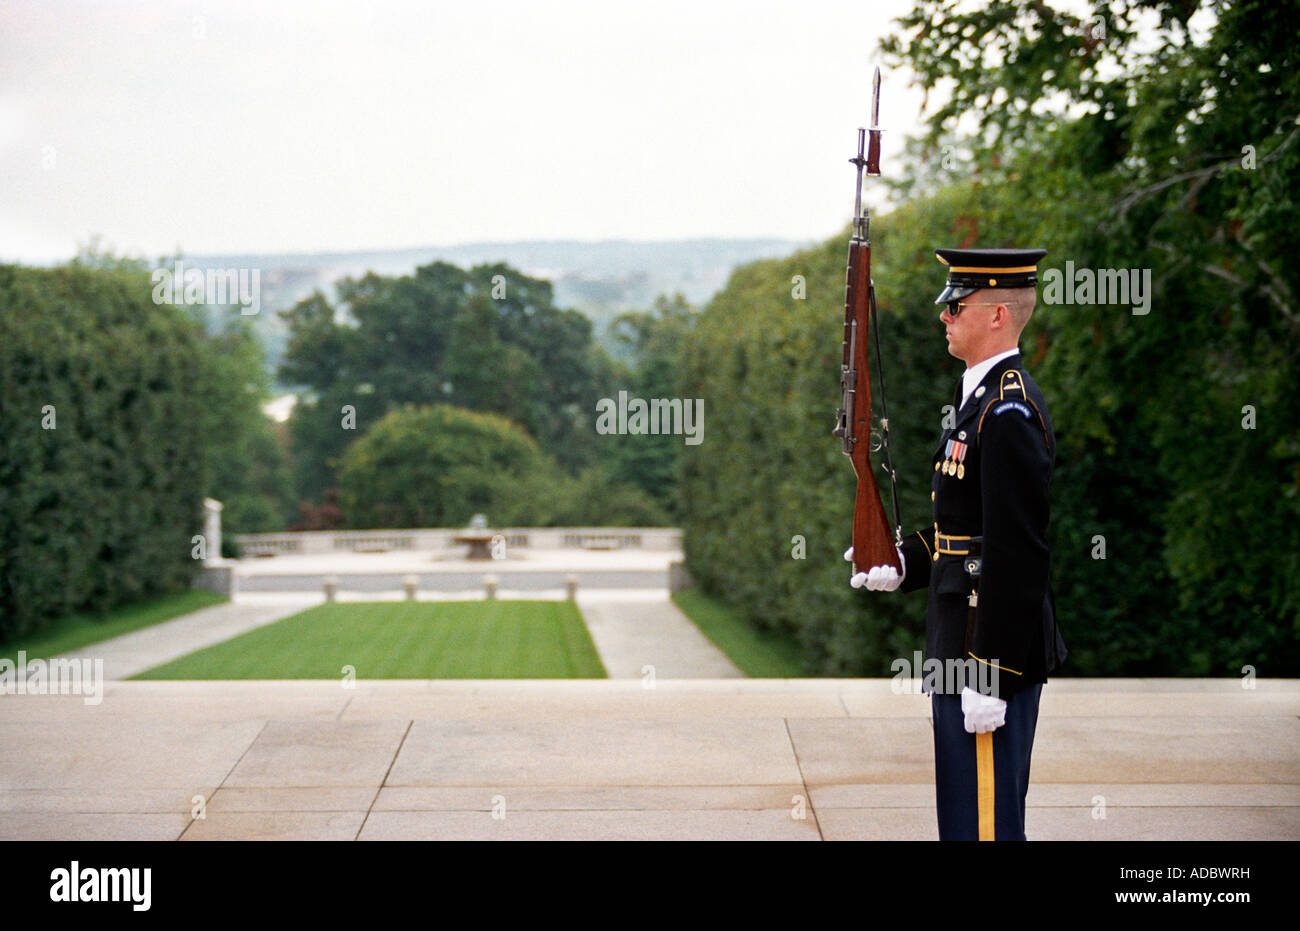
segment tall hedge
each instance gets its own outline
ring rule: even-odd
[[[690,570],[705,588],[722,596],[760,628],[793,634],[802,644],[806,673],[826,675],[889,675],[889,662],[918,648],[924,621],[924,598],[869,598],[848,588],[849,566],[841,556],[849,544],[855,475],[832,432],[838,403],[847,230],[843,236],[787,258],[756,263],[738,270],[704,310],[686,344],[682,394],[704,399],[704,443],[684,449],[681,491],[685,550]],[[947,241],[946,225],[974,196],[968,192],[902,209],[872,229],[894,451],[905,529],[929,523],[929,457],[961,366],[947,355],[932,299],[943,276],[928,247],[933,241]]]
[[[1071,655],[1066,671],[1090,675],[1292,676],[1300,671],[1300,268],[1296,262],[1300,92],[1293,27],[1296,2],[1087,3],[1073,14],[1038,0],[1004,0],[982,6],[918,0],[882,44],[886,67],[905,66],[932,99],[926,133],[885,169],[905,207],[878,217],[872,229],[904,524],[928,522],[929,456],[961,366],[945,356],[932,298],[943,279],[933,247],[1046,247],[1043,270],[1120,269],[1145,276],[1148,305],[1047,300],[1046,280],[1021,348],[1051,407],[1058,441],[1050,530],[1058,614]],[[847,544],[853,477],[826,435],[838,376],[844,234],[820,248],[741,270],[706,309],[689,341],[683,391],[706,398],[706,443],[685,451],[683,488],[687,554],[693,573],[760,624],[798,632],[810,672],[889,674],[888,662],[920,646],[923,599],[850,591],[840,552]],[[806,298],[791,297],[794,275],[806,282]]]
[[[1300,673],[1300,575],[1294,570],[1300,546],[1300,461],[1296,455],[1296,342],[1289,321],[1217,299],[1206,313],[1203,297],[1172,276],[1157,283],[1150,314],[1136,317],[1125,306],[1038,306],[1020,343],[1028,367],[1045,391],[1057,429],[1058,457],[1052,488],[1052,569],[1062,630],[1071,653],[1066,673],[1089,675],[1237,675],[1248,665],[1264,676]],[[685,450],[681,488],[688,567],[705,588],[721,595],[759,626],[797,635],[809,674],[890,675],[890,663],[922,647],[925,597],[851,591],[842,551],[848,546],[855,475],[830,433],[838,392],[846,231],[818,248],[741,268],[704,310],[687,341],[681,393],[705,399],[705,442]],[[873,223],[872,234],[894,451],[905,530],[930,523],[930,456],[963,364],[947,355],[933,299],[945,277],[932,252],[935,245],[1043,245],[1050,250],[1043,266],[1121,267],[1143,244],[1114,238],[1098,243],[1094,225],[1069,222],[1099,209],[1088,186],[1063,187],[1049,207],[1026,211],[1016,189],[971,183],[912,201]],[[1259,429],[1243,429],[1243,405],[1258,413]]]
[[[50,619],[74,611],[108,609],[120,603],[186,587],[195,571],[190,537],[201,529],[204,480],[200,380],[202,330],[182,309],[153,303],[149,276],[139,270],[68,267],[41,269],[0,265],[0,640],[36,630]]]

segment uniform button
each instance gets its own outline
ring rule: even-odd
[[[931,496],[931,500],[934,501],[935,499],[935,493],[936,492],[932,491]]]
[[[934,470],[937,471],[940,469],[940,464],[937,460],[934,465]]]
[[[937,562],[939,557],[939,553],[935,552],[932,557],[932,561]]]

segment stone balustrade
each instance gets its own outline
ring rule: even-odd
[[[455,542],[453,538],[464,532],[463,528],[433,529],[293,532],[262,534],[241,534],[234,537],[243,557],[289,554],[301,555],[343,552],[382,552],[399,550],[441,552],[462,549],[464,544]],[[507,547],[537,550],[579,549],[594,550],[636,549],[654,551],[674,551],[682,549],[681,530],[677,528],[599,528],[502,528],[496,532],[505,537]]]

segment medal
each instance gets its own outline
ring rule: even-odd
[[[949,454],[951,464],[949,474],[954,475],[959,479],[964,477],[964,467],[963,462],[969,447],[967,443],[960,441],[950,441],[950,449]]]

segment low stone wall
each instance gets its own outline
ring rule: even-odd
[[[331,531],[235,535],[242,556],[304,555],[343,551],[364,552],[403,550],[438,552],[462,547],[454,538],[467,532],[463,529],[411,529],[407,530]],[[681,549],[681,531],[677,528],[504,528],[494,531],[505,537],[506,545],[511,548],[556,550],[572,548],[594,550],[633,549],[656,551],[672,551]]]
[[[203,589],[213,591],[233,599],[238,592],[237,562],[233,560],[215,560],[204,565],[192,584],[192,588]]]

